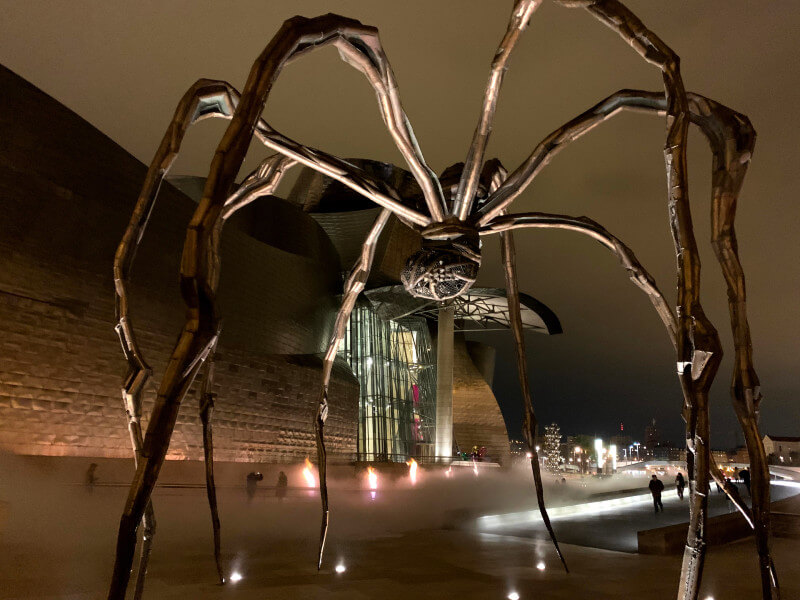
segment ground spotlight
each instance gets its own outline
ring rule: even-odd
[[[520,596],[516,591],[513,591],[507,595],[507,599],[510,600],[519,600]]]
[[[231,574],[229,579],[232,583],[236,583],[242,579],[242,575],[238,572],[237,573],[236,571]]]
[[[541,561],[537,563],[536,568],[541,571],[544,571],[546,567],[545,563]]]
[[[335,568],[335,572],[338,574],[344,573],[346,570],[346,566],[340,563]]]

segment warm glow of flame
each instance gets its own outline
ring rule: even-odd
[[[407,463],[409,466],[409,475],[412,485],[415,485],[417,481],[417,473],[418,465],[415,459],[411,458]]]
[[[375,470],[372,466],[367,466],[367,473],[368,483],[370,490],[376,490],[378,485],[378,479],[377,474]]]
[[[313,465],[307,456],[305,459],[305,465],[303,469],[303,475],[306,481],[306,486],[312,488],[316,487],[316,481],[312,470]]]

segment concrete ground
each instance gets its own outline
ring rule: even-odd
[[[675,598],[681,558],[647,556],[562,544],[572,573],[565,575],[548,541],[446,528],[452,510],[517,506],[511,475],[499,473],[493,476],[432,481],[412,489],[399,483],[392,489],[380,490],[375,501],[355,483],[337,483],[332,491],[332,519],[325,561],[321,573],[314,568],[319,521],[318,497],[297,489],[282,503],[266,490],[249,502],[241,486],[220,489],[224,569],[228,574],[241,573],[242,581],[216,586],[208,512],[203,488],[158,488],[153,498],[159,524],[144,598],[172,600],[397,599],[505,599],[513,591],[522,599],[609,599],[645,597],[649,600]],[[7,502],[7,519],[0,526],[0,597],[4,600],[92,600],[105,598],[112,566],[117,524],[127,490],[122,486],[97,487],[92,493],[81,486],[24,478],[0,480],[0,500]],[[759,577],[751,540],[709,549],[701,598],[730,599],[759,598]],[[800,598],[800,570],[796,569],[800,540],[775,539],[775,559],[786,599]],[[562,538],[584,523],[558,524]],[[526,498],[531,495],[527,484],[520,489]],[[347,568],[343,574],[334,572],[339,563]]]

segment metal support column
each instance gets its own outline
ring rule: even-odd
[[[454,310],[451,306],[438,311],[437,362],[437,392],[436,415],[436,458],[438,462],[450,462],[453,454],[453,378],[454,356]]]

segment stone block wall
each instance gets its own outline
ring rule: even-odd
[[[126,366],[114,329],[113,257],[147,169],[116,144],[62,105],[0,66],[0,251],[0,448],[20,454],[114,457],[130,457],[130,446],[119,388]],[[340,285],[337,257],[331,251],[298,254],[266,244],[231,226],[223,233],[220,290],[223,330],[217,357],[215,389],[218,395],[214,423],[215,456],[223,461],[292,461],[315,452],[312,423],[322,362],[314,355],[322,350],[330,334]],[[154,384],[144,407],[148,414],[159,379],[182,324],[184,311],[178,288],[180,251],[194,202],[165,183],[135,263],[131,291],[133,324],[146,357],[154,371]],[[327,431],[329,450],[334,457],[351,458],[355,452],[359,386],[346,365],[335,369],[331,387],[331,414]],[[181,408],[168,459],[202,459],[202,440],[194,389]],[[324,235],[309,217],[297,209],[298,229]]]

